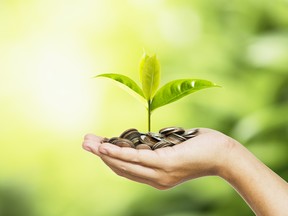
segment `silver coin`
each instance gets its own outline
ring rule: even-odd
[[[195,137],[199,131],[199,129],[189,129],[191,130],[186,130],[184,134],[182,135],[186,138],[189,139]]]
[[[141,144],[145,144],[151,147],[158,141],[154,141],[156,140],[150,138],[146,135],[141,135],[139,139],[139,144],[137,145]]]
[[[153,145],[152,148],[153,150],[164,147],[164,146],[175,145],[173,143],[165,139],[162,139],[162,140]]]
[[[145,134],[141,134],[139,138],[139,141],[142,143],[146,142],[145,141],[146,135]]]
[[[185,131],[183,128],[179,127],[168,127],[164,128],[160,130],[159,131],[160,134],[164,136],[168,136],[173,133],[180,134],[180,135],[184,133]]]
[[[132,142],[134,145],[135,146],[140,145],[138,144],[142,144],[142,141],[141,143],[139,139],[133,139]]]
[[[117,145],[121,147],[130,147],[140,149],[151,149],[153,150],[173,146],[181,143],[193,137],[197,136],[199,129],[193,129],[185,130],[181,127],[167,127],[160,130],[159,129],[159,133],[154,133],[150,132],[146,133],[140,133],[137,129],[133,128],[127,130],[122,133],[120,137],[104,138],[101,143],[108,142]]]
[[[185,135],[183,136],[187,139],[190,139],[196,137],[198,135]]]
[[[161,148],[170,147],[174,146],[176,144],[166,144],[161,147]]]
[[[174,133],[171,134],[165,138],[167,140],[175,144],[178,144],[183,142],[187,140],[186,138],[178,134]]]
[[[157,135],[159,134],[148,132],[150,133],[147,133],[145,138],[144,139],[145,142],[150,142],[154,143],[158,142],[162,140],[160,136],[161,135]]]
[[[159,133],[163,135],[167,135],[165,134],[170,133],[174,131],[175,129],[175,127],[165,127],[167,128],[163,128],[159,130]]]

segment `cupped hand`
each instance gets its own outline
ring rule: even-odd
[[[171,147],[167,147],[154,150],[134,149],[133,148],[121,147],[108,143],[102,143],[103,139],[102,137],[91,134],[86,135],[83,142],[83,148],[88,151],[100,157],[106,165],[110,167],[116,174],[138,182],[147,184],[159,189],[167,189],[190,179],[211,175],[217,175],[227,162],[227,157],[229,150],[234,145],[235,141],[229,137],[215,130],[204,128],[200,128],[197,136],[196,137]]]

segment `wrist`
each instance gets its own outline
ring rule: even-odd
[[[238,163],[240,162],[239,158],[243,157],[243,148],[241,144],[235,140],[229,137],[225,137],[227,138],[222,142],[222,150],[218,157],[219,159],[218,164],[216,168],[216,175],[224,179],[229,182],[231,181],[232,175],[235,170],[237,166],[237,164],[235,168],[235,162]]]
[[[234,187],[244,178],[251,175],[254,171],[252,167],[252,166],[256,165],[255,157],[241,144],[235,140],[231,138],[230,139],[229,143],[226,144],[226,149],[224,152],[223,158],[221,162],[218,170],[217,175],[225,180],[229,183]]]
[[[288,184],[254,156],[251,152],[238,142],[231,139],[231,141],[226,149],[225,155],[217,171],[217,175],[227,181],[240,195],[257,215],[283,215],[287,212]]]

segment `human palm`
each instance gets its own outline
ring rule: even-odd
[[[120,147],[107,143],[102,143],[103,138],[95,135],[89,134],[84,137],[83,148],[95,154],[101,158],[105,164],[109,166],[115,173],[119,175],[135,181],[147,184],[159,189],[167,189],[172,187],[187,180],[203,176],[212,175],[217,175],[223,163],[225,163],[225,154],[233,140],[221,133],[210,129],[202,128],[197,136],[182,143],[174,146],[153,150],[139,150],[131,148]]]

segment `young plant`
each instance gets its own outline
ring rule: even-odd
[[[176,80],[169,82],[163,86],[159,89],[158,89],[160,82],[160,65],[159,61],[156,56],[157,55],[148,56],[145,52],[140,62],[140,81],[142,85],[142,89],[133,80],[126,76],[119,74],[111,73],[101,74],[94,77],[102,77],[109,78],[119,83],[130,93],[131,93],[146,104],[148,121],[148,131],[151,132],[151,116],[152,112],[158,108],[178,100],[183,97],[192,93],[206,88],[215,87],[219,87],[218,85],[212,82],[206,80],[196,79],[182,79]]]

